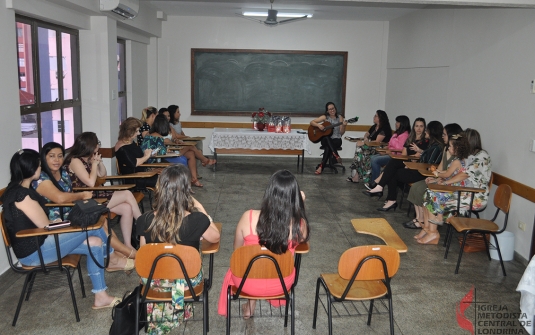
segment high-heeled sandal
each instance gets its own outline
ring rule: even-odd
[[[319,164],[316,168],[315,172],[313,172],[317,175],[318,175],[322,174],[323,170],[323,168],[322,164]]]
[[[419,244],[434,245],[438,244],[440,238],[440,234],[437,232],[431,233],[427,232],[425,237],[418,239],[417,241]]]
[[[193,179],[191,182],[191,185],[197,187],[202,188],[203,186],[197,179]]]

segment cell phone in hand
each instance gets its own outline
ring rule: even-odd
[[[159,150],[157,149],[155,149],[153,150],[151,155],[153,156],[157,154]]]
[[[47,226],[43,227],[47,230],[59,229],[60,228],[69,227],[71,224],[72,223],[68,220],[64,220],[66,221],[54,222],[56,223],[51,223]]]

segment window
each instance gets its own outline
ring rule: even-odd
[[[120,38],[117,42],[117,48],[118,86],[118,105],[119,125],[127,118],[127,107],[126,98],[127,100],[126,91],[126,80],[125,57],[125,40],[120,40]]]
[[[71,147],[77,135],[81,133],[81,107],[79,75],[79,52],[78,31],[17,15],[16,22],[18,53],[19,90],[22,142],[22,147],[38,150],[45,144],[52,141],[60,143],[66,148]]]

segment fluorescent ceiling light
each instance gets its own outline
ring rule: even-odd
[[[290,13],[278,12],[277,17],[282,18],[296,18],[306,16],[310,19],[313,15],[314,14],[304,13]],[[265,17],[269,16],[267,12],[243,12],[244,17],[245,16],[250,16]]]

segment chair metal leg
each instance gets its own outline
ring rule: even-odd
[[[140,307],[143,308],[143,306],[140,306],[140,292],[139,290],[137,296],[136,294],[135,313],[135,333],[133,334],[138,335],[139,333],[139,327],[140,319],[139,321],[140,311]],[[145,321],[147,320],[142,320]]]
[[[489,248],[489,243],[486,238],[487,237],[486,234],[481,234],[482,237],[486,248],[486,252],[489,260],[490,262],[491,258]]]
[[[292,289],[290,294],[291,312],[291,335],[294,335],[295,333],[295,297],[294,290]]]
[[[499,257],[502,269],[503,275],[506,276],[506,273],[502,257],[501,252],[499,245],[498,238],[497,240],[496,234],[492,233],[491,233],[494,238],[494,239],[496,243],[496,247]]]
[[[448,227],[452,229],[450,229],[448,230],[446,238],[447,242],[444,258],[445,259],[447,259],[448,254],[452,238],[453,238],[453,229],[452,227]]]
[[[230,335],[231,321],[231,286],[229,285],[227,289],[227,311],[226,334],[229,335]]]
[[[285,328],[287,327],[288,315],[288,310],[290,306],[289,307],[290,301],[288,300],[284,300],[286,301],[285,310],[284,326]]]
[[[369,310],[368,312],[368,316],[367,325],[369,326],[371,323],[371,319],[373,311],[374,299],[371,299],[370,304]]]
[[[388,298],[389,304],[389,309],[390,327],[390,334],[393,335],[394,335],[394,325],[393,308],[392,295],[390,291]]]
[[[468,233],[468,231],[466,231],[463,235],[463,239],[461,247],[459,254],[459,256],[455,272],[455,274],[458,274],[458,270],[459,270],[461,259],[463,254],[464,248],[466,241]]]
[[[316,291],[314,309],[313,320],[313,324],[312,328],[315,329],[316,329],[317,311],[318,307],[319,295],[319,291],[321,282],[321,278],[318,278],[316,287]]]
[[[450,237],[450,235],[452,227],[450,224],[447,224],[447,227],[446,236],[444,240],[443,247],[446,247],[448,242],[448,240]]]
[[[208,295],[208,291],[205,289],[203,293],[203,334],[206,335],[207,335],[207,332],[209,332],[209,315],[208,308],[209,304]]]
[[[29,299],[29,297],[32,291],[33,286],[36,276],[36,272],[33,272],[29,274],[30,276],[29,285],[27,289],[25,301],[28,301]]]
[[[20,312],[21,306],[23,302],[27,287],[32,273],[28,273],[25,279],[25,280],[22,291],[20,296],[19,301],[14,318],[12,324],[12,326],[15,326]]]
[[[77,322],[80,322],[80,319],[77,306],[76,299],[72,282],[72,277],[70,272],[68,268],[64,268],[65,272],[66,272],[70,291],[73,305]]]
[[[332,304],[330,292],[327,292],[327,305],[328,323],[328,334],[331,335],[332,335],[332,306],[331,306]]]
[[[82,275],[80,262],[78,262],[77,269],[78,274],[81,288],[82,293],[82,297],[85,298],[86,296],[84,284],[83,277]]]

